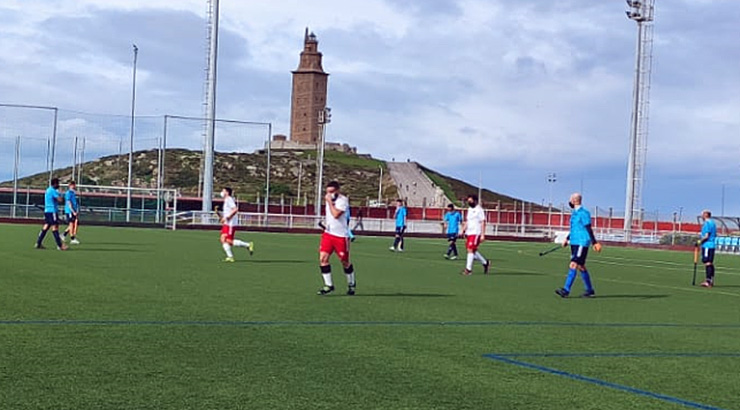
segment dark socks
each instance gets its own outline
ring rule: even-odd
[[[62,241],[60,235],[58,231],[53,231],[53,235],[56,242],[57,246],[61,248],[62,246]]]
[[[37,246],[40,246],[42,243],[48,231],[48,229],[44,230],[43,228],[39,233],[37,241]]]

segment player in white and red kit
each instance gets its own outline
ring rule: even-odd
[[[222,189],[220,196],[224,199],[223,208],[223,212],[220,216],[220,221],[222,225],[220,240],[223,248],[226,254],[225,262],[234,262],[234,256],[232,250],[232,246],[247,248],[252,256],[254,249],[254,243],[241,241],[235,238],[238,208],[232,196],[232,188],[226,187]]]
[[[345,214],[349,208],[348,198],[340,193],[340,184],[336,181],[332,181],[327,184],[325,199],[325,209],[326,213],[319,251],[320,269],[325,285],[318,291],[318,295],[326,295],[334,291],[331,268],[329,260],[332,253],[336,253],[340,260],[347,278],[348,287],[347,295],[354,295],[356,284],[354,268],[350,261],[349,248],[349,233],[348,220]]]
[[[488,274],[490,266],[490,261],[485,258],[478,250],[479,246],[485,239],[486,219],[485,212],[478,202],[478,195],[470,194],[467,198],[467,202],[469,206],[467,213],[466,220],[463,225],[463,231],[466,236],[467,259],[465,268],[462,272],[463,275],[471,275],[473,267],[474,260],[480,261],[484,269],[484,274]]]

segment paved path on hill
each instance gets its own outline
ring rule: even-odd
[[[398,189],[400,197],[406,200],[408,206],[417,207],[445,207],[449,202],[441,188],[437,187],[427,175],[423,172],[416,162],[388,162],[388,168],[393,179]]]

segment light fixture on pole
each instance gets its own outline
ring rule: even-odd
[[[132,88],[131,115],[130,136],[128,167],[127,198],[126,215],[126,222],[130,222],[131,199],[132,175],[132,164],[133,160],[134,138],[135,111],[136,91],[136,76],[138,52],[138,47],[133,43],[133,65]]]
[[[326,107],[318,112],[318,123],[320,127],[320,131],[319,135],[320,141],[318,141],[317,176],[315,211],[315,216],[320,217],[321,213],[321,206],[323,195],[322,196],[323,190],[322,188],[323,184],[323,168],[325,147],[326,131],[326,125],[331,122],[331,108]]]

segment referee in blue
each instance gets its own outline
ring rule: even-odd
[[[714,264],[714,259],[716,247],[717,228],[715,222],[712,218],[711,211],[705,209],[702,213],[702,217],[704,221],[701,233],[701,237],[697,244],[697,245],[701,247],[702,255],[702,262],[705,266],[706,274],[706,280],[700,285],[703,287],[709,288],[713,287],[715,269]]]
[[[45,222],[38,236],[35,246],[36,249],[44,249],[42,243],[49,229],[52,229],[52,232],[57,245],[57,249],[61,250],[65,250],[68,248],[63,244],[59,234],[58,205],[63,201],[63,197],[59,191],[59,178],[53,178],[45,193],[45,201],[44,214]]]
[[[570,220],[570,233],[563,244],[564,248],[570,244],[571,248],[571,256],[568,274],[565,283],[563,287],[554,291],[557,295],[563,298],[567,298],[571,292],[571,288],[576,278],[578,272],[580,271],[585,287],[585,292],[582,297],[590,298],[595,296],[595,292],[591,280],[590,275],[586,267],[586,261],[589,247],[593,245],[595,252],[601,252],[601,246],[597,241],[593,232],[591,224],[591,217],[589,212],[586,208],[582,206],[582,197],[580,193],[575,193],[570,196],[569,206],[573,209]]]

